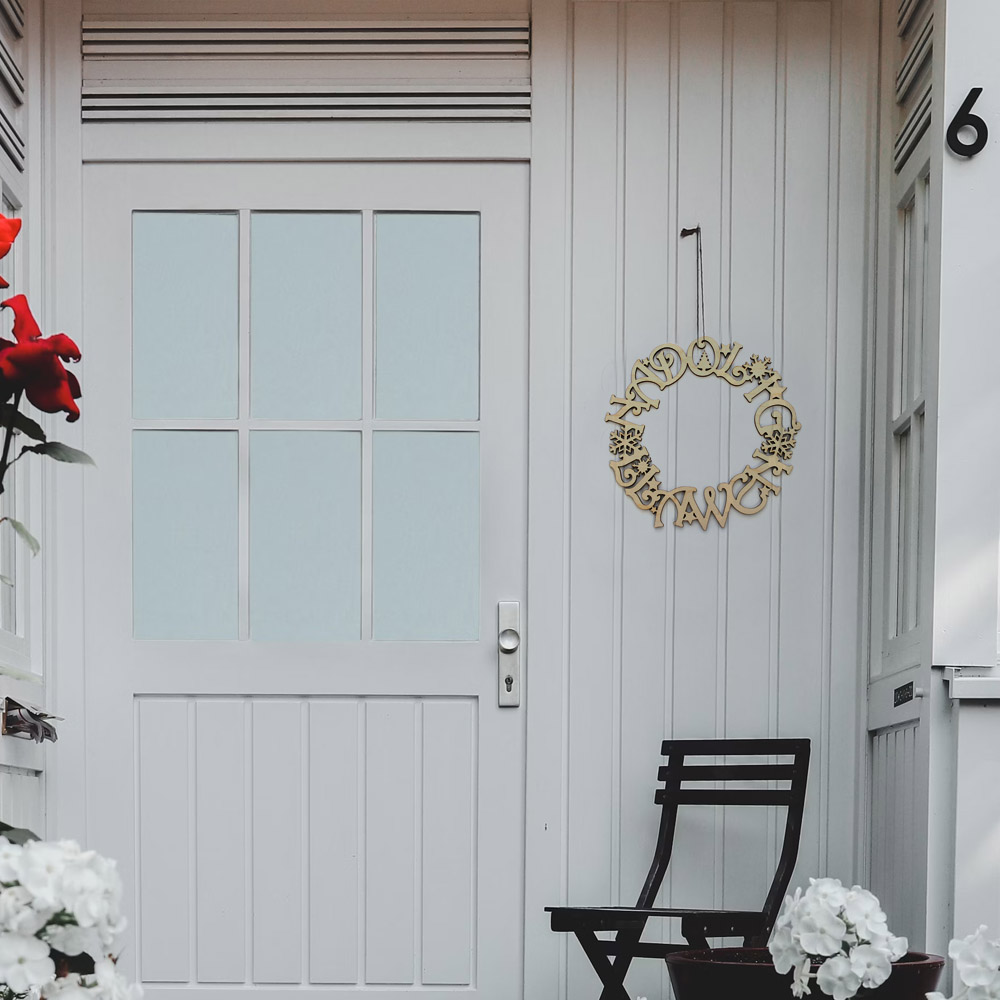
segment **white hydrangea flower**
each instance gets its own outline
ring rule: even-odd
[[[888,933],[883,935],[873,935],[870,942],[874,947],[884,950],[887,954],[890,962],[895,962],[902,958],[909,950],[908,939],[904,936],[901,937]]]
[[[89,851],[71,860],[62,873],[60,891],[63,905],[75,918],[81,927],[116,925],[120,919],[120,903],[122,887],[115,863]]]
[[[23,848],[20,860],[20,883],[32,893],[37,903],[44,907],[56,910],[62,909],[61,886],[62,877],[69,855],[65,845],[70,842],[29,841]]]
[[[892,971],[892,963],[907,953],[907,940],[889,933],[885,915],[876,896],[857,885],[848,889],[836,878],[813,878],[805,892],[797,888],[793,896],[786,896],[783,910],[776,921],[769,948],[775,969],[781,974],[794,973],[791,991],[796,998],[810,993],[809,980],[815,978],[823,992],[840,1000],[852,998],[862,986],[871,990],[886,981]],[[988,1000],[962,996],[952,1000]],[[814,965],[821,967],[819,973],[811,973]]]
[[[0,891],[0,930],[30,936],[34,935],[44,927],[54,914],[53,909],[39,909],[34,904],[35,900],[31,893],[21,885],[12,885]]]
[[[802,891],[801,887],[797,887],[793,895],[786,895],[782,912],[777,919],[778,925],[783,921],[790,921],[790,915],[802,898]]]
[[[949,956],[954,960],[956,969],[963,984],[972,987],[989,985],[996,976],[1000,963],[1000,942],[987,940],[987,927],[981,924],[976,932],[962,939],[953,939],[949,946]]]
[[[823,992],[834,997],[834,1000],[848,1000],[855,995],[861,984],[861,978],[852,970],[849,958],[843,954],[836,954],[827,959],[820,967],[817,974],[817,982]]]
[[[108,958],[104,958],[95,962],[96,995],[104,1000],[141,1000],[143,992],[139,984],[131,984],[118,972],[114,961]]]
[[[0,836],[0,883],[10,883],[18,881],[20,877],[20,861],[22,850],[21,846],[8,841],[6,837]]]
[[[848,897],[848,892],[844,887],[839,879],[827,877],[823,878],[810,878],[810,887],[807,891],[806,895],[827,907],[835,911],[843,907]]]
[[[961,939],[953,939],[949,945],[948,954],[954,960],[958,981],[953,997],[947,999],[941,992],[927,993],[927,1000],[1000,1000],[1000,941],[988,940],[986,926],[981,925],[976,932]]]
[[[888,979],[892,971],[890,960],[886,951],[870,945],[860,944],[850,950],[849,959],[852,972],[861,979],[861,984],[867,988],[873,988],[880,985]]]
[[[989,984],[981,986],[969,987],[966,996],[971,1000],[1000,1000],[1000,977],[997,977]]]
[[[55,977],[55,966],[50,956],[48,944],[35,937],[3,932],[0,936],[0,981],[16,993],[24,993],[35,987],[42,986]]]
[[[102,954],[104,947],[100,934],[95,928],[84,928],[70,924],[61,925],[55,924],[45,928],[44,937],[51,947],[67,956],[74,956],[84,953],[94,956]]]
[[[847,894],[843,907],[845,921],[853,926],[859,939],[870,941],[874,935],[888,935],[887,916],[881,909],[879,901],[872,893],[855,885]]]
[[[15,993],[32,992],[34,1000],[142,1000],[141,988],[129,984],[106,956],[126,924],[121,912],[122,883],[114,862],[71,841],[48,842],[32,841],[21,847],[0,836],[0,983]],[[95,959],[95,972],[87,976],[72,974],[56,978],[56,968],[50,949],[72,957],[83,954]]]
[[[811,993],[809,982],[812,977],[811,970],[812,963],[808,957],[805,957],[796,968],[791,987],[791,991],[794,997],[798,998]]]
[[[807,957],[794,938],[789,924],[786,920],[781,926],[777,925],[768,947],[772,957],[773,964],[777,972],[782,975],[786,974],[799,965]]]
[[[832,956],[840,951],[847,928],[845,922],[829,910],[818,905],[811,905],[800,921],[799,942],[807,954],[819,956]]]

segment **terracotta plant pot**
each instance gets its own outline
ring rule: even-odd
[[[769,951],[765,948],[723,948],[711,950],[688,950],[669,954],[666,959],[672,986],[676,1000],[789,1000],[792,996],[791,990],[792,972],[781,976],[774,969]],[[900,961],[893,963],[893,973],[883,985],[873,990],[861,989],[856,996],[860,999],[868,997],[878,1000],[924,1000],[925,993],[935,989],[945,961],[942,957],[909,951]],[[811,995],[818,1000],[826,996],[813,981]]]

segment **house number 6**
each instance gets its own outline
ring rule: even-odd
[[[947,145],[957,155],[971,158],[981,152],[986,146],[989,133],[987,125],[983,118],[975,114],[971,110],[982,93],[983,88],[975,87],[970,90],[966,98],[948,127],[946,134]],[[963,129],[971,129],[975,134],[973,141],[966,141],[960,134]]]

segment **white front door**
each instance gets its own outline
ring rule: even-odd
[[[442,997],[462,988],[494,1000],[521,996],[524,707],[498,707],[497,602],[524,600],[526,553],[527,169],[522,165],[402,164],[111,164],[85,167],[85,272],[86,447],[98,462],[86,500],[87,833],[90,844],[119,859],[133,911],[125,962],[153,995],[230,997],[250,991],[274,1000],[307,991]]]

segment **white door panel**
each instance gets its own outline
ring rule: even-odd
[[[122,958],[154,994],[331,992],[363,987],[372,996],[451,995],[457,987],[497,1000],[521,995],[524,710],[497,707],[497,601],[525,599],[526,525],[527,173],[522,165],[94,165],[85,169],[87,442],[101,469],[87,484],[88,839],[119,860],[131,894],[133,941]]]

